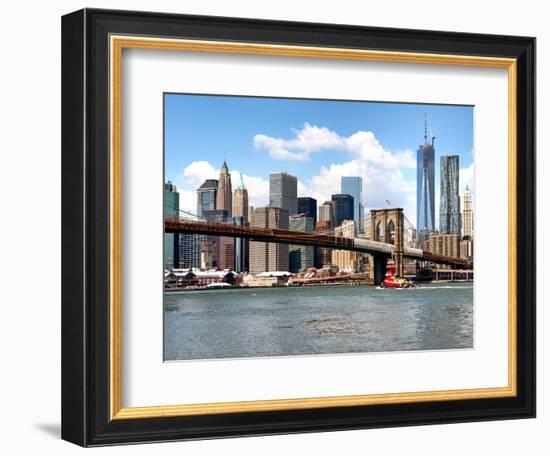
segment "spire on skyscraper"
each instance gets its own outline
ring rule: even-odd
[[[228,167],[224,159],[223,165],[220,170],[217,196],[216,209],[226,210],[229,217],[233,216],[232,215],[232,197],[231,176]]]
[[[427,141],[427,116],[425,111],[424,116],[424,142],[426,145]]]

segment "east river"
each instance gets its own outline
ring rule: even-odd
[[[392,290],[366,286],[355,286],[276,288],[248,288],[225,290],[191,291],[166,293],[164,306],[165,310],[164,360],[179,360],[374,352],[471,348],[473,344],[473,283],[450,284],[423,284],[415,289]]]

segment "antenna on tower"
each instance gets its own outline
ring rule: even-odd
[[[424,142],[426,145],[427,141],[427,116],[425,111],[424,116]]]

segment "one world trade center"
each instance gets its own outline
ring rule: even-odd
[[[424,138],[424,144],[419,146],[417,153],[417,200],[416,204],[417,210],[417,239],[419,243],[429,239],[429,233],[435,231],[435,196],[434,192],[435,176],[434,172],[435,154],[434,141],[436,136],[432,136],[431,143],[428,142],[427,129],[427,121],[425,117]]]

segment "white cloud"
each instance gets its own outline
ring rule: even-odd
[[[196,192],[189,190],[183,190],[178,187],[179,197],[179,206],[180,210],[193,214],[196,214],[197,203],[197,199]]]
[[[180,209],[193,214],[197,214],[197,202],[196,189],[202,185],[206,179],[219,179],[219,170],[207,161],[195,161],[185,167],[176,180],[176,184],[180,195]],[[243,181],[248,191],[249,205],[256,207],[260,207],[267,206],[269,199],[269,181],[260,177],[247,175],[243,173]],[[240,184],[240,170],[230,170],[233,190],[235,190]]]
[[[310,196],[316,199],[319,205],[325,201],[331,199],[331,195],[341,191],[341,176],[358,176],[362,178],[363,192],[363,203],[367,211],[372,208],[383,208],[388,207],[386,200],[390,201],[392,207],[403,207],[407,218],[415,224],[415,195],[416,187],[414,182],[409,182],[398,168],[389,168],[385,166],[376,166],[363,159],[356,159],[340,164],[332,164],[328,167],[322,166],[318,175],[305,182],[299,182],[298,189],[299,196]]]
[[[293,129],[296,138],[290,139],[276,138],[261,134],[255,135],[253,139],[254,147],[259,150],[267,150],[270,156],[275,159],[282,160],[308,160],[311,153],[326,149],[346,149],[345,139],[341,137],[336,133],[325,127],[320,127],[307,123],[299,130]]]
[[[384,149],[372,132],[368,131],[358,131],[348,137],[344,137],[327,128],[305,123],[301,130],[294,129],[295,137],[291,139],[276,138],[260,134],[255,135],[253,139],[254,147],[259,150],[266,150],[272,158],[280,160],[308,160],[313,152],[325,150],[341,150],[346,151],[354,158],[361,159],[385,168],[414,168],[416,164],[412,150],[405,150],[392,153]]]
[[[178,176],[177,183],[181,184],[186,184],[194,188],[198,188],[207,179],[218,179],[219,171],[207,161],[194,161],[184,169],[182,173]]]
[[[467,184],[471,192],[473,192],[474,186],[474,164],[473,162],[466,168],[461,168],[459,172],[460,188],[460,193],[463,194],[465,190]]]
[[[269,201],[269,181],[259,177],[247,175],[243,173],[243,180],[248,193],[249,205],[255,207],[264,207],[268,205]],[[239,186],[240,182],[240,172],[237,170],[232,170],[231,173],[232,186],[234,191]]]

